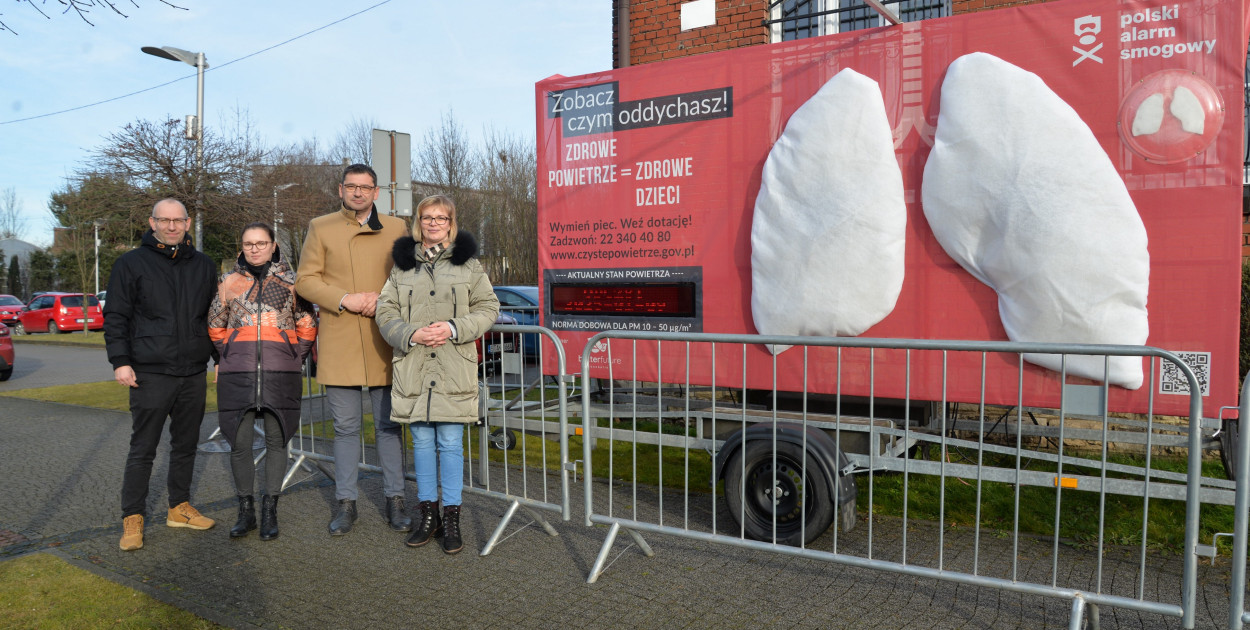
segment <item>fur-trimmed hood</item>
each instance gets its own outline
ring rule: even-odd
[[[413,270],[417,265],[417,248],[420,244],[411,236],[405,236],[395,240],[392,251],[392,257],[396,267],[403,271]],[[455,240],[450,252],[450,263],[458,266],[463,265],[478,254],[478,245],[474,236],[466,230],[458,230]]]

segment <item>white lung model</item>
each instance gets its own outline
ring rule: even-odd
[[[1172,100],[1169,111],[1181,121],[1183,130],[1187,132],[1200,135],[1204,134],[1205,120],[1205,112],[1203,106],[1193,92],[1183,86],[1177,86],[1174,90]]]
[[[1164,113],[1164,96],[1160,93],[1155,93],[1146,98],[1139,106],[1132,122],[1131,129],[1132,136],[1139,136],[1157,133],[1161,127]]]
[[[1185,132],[1200,135],[1204,133],[1206,113],[1201,103],[1192,91],[1183,86],[1177,86],[1174,90],[1168,112],[1177,118]],[[1138,107],[1131,125],[1132,136],[1150,135],[1158,132],[1161,128],[1164,115],[1164,94],[1156,93],[1146,98]]]
[[[906,215],[902,177],[895,155],[891,130],[877,82],[846,68],[832,78],[793,114],[765,161],[752,221],[752,311],[756,330],[765,335],[855,336],[885,318],[894,308],[903,283]],[[790,346],[773,346],[770,351],[778,354]]]
[[[922,188],[923,210],[933,232],[947,253],[974,276],[997,291],[1000,315],[1009,338],[1016,341],[1124,344],[1143,345],[1148,338],[1147,301],[1149,265],[1146,230],[1118,173],[1081,117],[1035,75],[987,54],[974,52],[951,63],[943,82],[934,147],[925,166]],[[1131,389],[1140,388],[1143,378],[1141,357],[1111,357],[1105,381]],[[1104,381],[1104,357],[1069,355],[1067,373]],[[1025,354],[1025,360],[1058,372],[1061,366],[1061,355]]]

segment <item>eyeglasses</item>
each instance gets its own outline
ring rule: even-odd
[[[421,216],[420,221],[425,224],[440,225],[444,225],[449,224],[450,218],[446,216]]]
[[[248,250],[262,250],[266,248],[273,243],[270,241],[264,241],[260,242],[250,243],[246,242],[242,243],[243,249]]]
[[[369,193],[375,190],[378,186],[347,184],[341,184],[341,186],[345,192],[354,193],[358,190],[363,193]]]
[[[159,227],[163,228],[172,224],[176,226],[187,225],[189,218],[174,218],[152,217],[152,219]]]

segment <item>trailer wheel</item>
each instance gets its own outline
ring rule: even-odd
[[[496,428],[489,433],[489,442],[491,446],[498,450],[512,450],[516,447],[517,439],[516,432],[510,429],[505,431],[503,428]]]
[[[777,543],[795,546],[813,541],[826,531],[834,519],[832,491],[834,481],[828,478],[816,461],[814,453],[808,451],[806,459],[807,471],[805,482],[803,477],[804,451],[800,445],[784,442],[776,442],[776,477],[774,486],[774,459],[770,440],[753,440],[738,450],[726,464],[725,473],[724,496],[731,513],[744,528],[747,538],[773,542],[774,515]]]
[[[1236,481],[1237,448],[1240,440],[1239,431],[1239,419],[1222,419],[1222,425],[1219,439],[1220,443],[1220,457],[1228,480]]]

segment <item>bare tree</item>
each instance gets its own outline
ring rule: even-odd
[[[275,225],[283,257],[294,267],[298,268],[299,258],[309,222],[314,218],[337,210],[340,204],[337,189],[342,166],[323,157],[315,139],[272,150],[269,164],[259,170],[254,182],[258,194],[265,190],[272,191],[272,204],[270,221]]]
[[[119,8],[120,1],[112,0],[56,0],[50,3],[46,0],[17,0],[17,4],[27,4],[46,19],[52,19],[50,13],[76,13],[78,17],[91,26],[96,24],[89,18],[92,11],[104,9],[106,14],[110,11],[115,14],[124,18],[129,16]],[[175,9],[188,10],[184,7],[176,6],[167,0],[157,0],[162,4]],[[8,31],[16,35],[18,34],[4,22],[0,20],[0,31]],[[127,0],[126,4],[140,8],[136,0]]]
[[[95,292],[94,283],[96,256],[94,239],[98,229],[101,241],[99,267],[102,287],[107,286],[112,264],[120,254],[136,245],[146,223],[143,219],[148,215],[143,193],[131,186],[122,179],[99,173],[87,173],[68,183],[64,190],[52,194],[49,205],[54,218],[65,230],[59,242],[61,248],[57,255],[58,285],[88,294]]]
[[[139,120],[105,137],[105,145],[94,150],[92,170],[122,179],[145,194],[148,207],[160,198],[170,197],[180,200],[189,208],[204,212],[205,233],[203,237],[206,253],[218,260],[232,256],[238,251],[232,233],[270,205],[268,194],[254,195],[251,179],[257,167],[267,155],[246,113],[238,110],[233,119],[205,129],[202,174],[197,175],[194,142],[182,138],[182,120],[155,121]]]
[[[22,238],[26,230],[26,225],[21,214],[21,206],[17,199],[15,187],[0,189],[0,239],[7,238]]]
[[[489,128],[484,134],[485,140],[478,170],[480,178],[478,209],[481,222],[482,260],[492,280],[500,284],[537,284],[536,154],[533,141]]]
[[[338,133],[334,142],[330,147],[327,157],[336,163],[345,161],[349,164],[357,163],[362,164],[370,164],[371,154],[372,130],[379,127],[377,120],[371,117],[353,117],[349,123]]]
[[[433,186],[453,196],[476,187],[479,160],[464,130],[455,119],[453,112],[449,110],[441,116],[439,127],[427,132],[416,153],[413,170],[413,180]]]
[[[517,283],[532,284],[537,282],[536,155],[533,141],[490,128],[485,130],[483,145],[474,147],[450,110],[442,116],[439,126],[428,131],[417,151],[414,166],[414,194],[420,196],[437,193],[449,194],[456,200],[458,225],[476,234],[480,242],[480,258],[493,282],[504,284]]]

